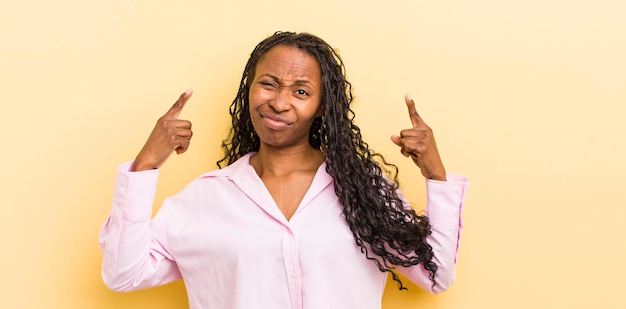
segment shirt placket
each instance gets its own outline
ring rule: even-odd
[[[283,255],[284,259],[291,304],[291,308],[295,309],[299,309],[303,308],[302,297],[302,284],[296,240],[293,230],[286,226],[283,226]]]

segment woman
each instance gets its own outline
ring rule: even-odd
[[[445,291],[455,278],[455,263],[461,227],[460,214],[467,181],[464,177],[446,174],[431,131],[416,112],[412,99],[407,96],[406,101],[413,127],[391,138],[405,156],[411,157],[427,180],[428,216],[416,215],[398,190],[396,168],[367,146],[353,120],[351,87],[346,80],[341,59],[328,44],[313,35],[278,32],[258,44],[245,67],[238,93],[231,106],[232,126],[229,137],[222,143],[226,155],[218,164],[221,169],[204,174],[176,195],[166,200],[156,216],[150,219],[158,169],[174,151],[180,155],[187,150],[192,133],[191,122],[177,118],[192,93],[188,89],[159,121],[135,161],[120,166],[111,215],[103,227],[100,239],[104,257],[102,276],[108,287],[117,291],[128,291],[162,285],[182,278],[186,285],[190,308],[380,308],[387,272],[404,289],[396,271],[433,293]],[[381,166],[392,169],[388,180]]]

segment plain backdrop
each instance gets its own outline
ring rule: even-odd
[[[626,126],[622,119],[626,113],[626,2],[616,0],[444,1],[363,1],[353,0],[283,1],[29,0],[0,2],[0,134],[1,150],[0,241],[0,308],[188,308],[183,283],[132,293],[110,293],[101,281],[98,234],[110,208],[116,167],[136,156],[156,121],[188,87],[196,91],[180,117],[193,121],[194,135],[189,152],[171,158],[161,172],[155,211],[161,201],[207,170],[214,169],[229,124],[228,107],[236,92],[245,62],[256,43],[278,30],[315,33],[337,48],[346,64],[348,78],[354,86],[356,119],[368,144],[400,167],[401,187],[417,209],[424,209],[424,181],[411,161],[401,156],[388,137],[411,125],[402,97],[410,92],[423,119],[433,128],[447,170],[472,178],[464,214],[465,226],[458,262],[457,282],[445,294],[429,295],[411,284],[408,292],[399,292],[392,280],[387,286],[382,308],[626,308],[623,294],[626,253],[626,181]]]

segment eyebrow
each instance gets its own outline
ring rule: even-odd
[[[303,85],[307,84],[312,85],[312,84],[309,80],[303,79],[296,79],[293,84],[298,85]],[[278,77],[269,73],[267,73],[260,75],[259,78],[265,76],[270,78],[276,82],[279,83],[280,81]]]

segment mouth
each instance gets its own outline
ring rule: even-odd
[[[260,114],[264,121],[267,126],[272,129],[282,129],[294,123],[282,116],[267,112],[261,112]]]

